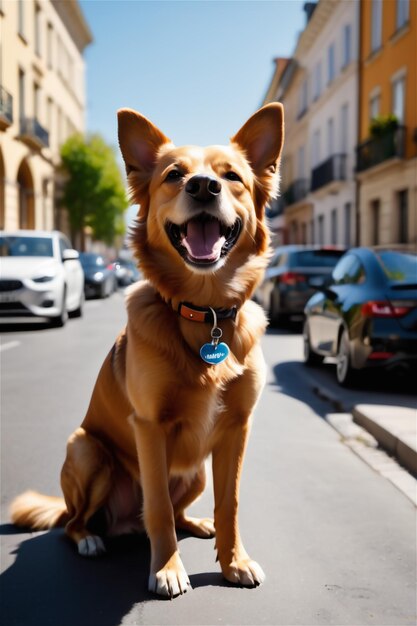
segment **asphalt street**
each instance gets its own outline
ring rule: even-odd
[[[336,408],[317,393],[321,385],[333,385],[333,367],[308,372],[302,363],[302,335],[290,329],[268,333],[262,342],[269,369],[267,385],[256,411],[242,478],[240,520],[241,531],[248,553],[261,564],[267,576],[265,584],[255,589],[239,589],[224,581],[215,560],[214,541],[180,536],[180,550],[194,590],[172,601],[160,600],[146,591],[150,550],[145,536],[112,539],[107,555],[93,562],[80,557],[61,529],[38,533],[20,532],[9,523],[7,507],[13,497],[29,487],[52,495],[60,495],[59,475],[65,452],[66,439],[83,418],[99,368],[126,318],[121,292],[106,300],[87,301],[84,318],[71,320],[62,330],[35,324],[1,328],[1,599],[0,616],[4,626],[111,626],[140,624],[195,625],[229,624],[389,626],[412,626],[416,624],[416,509],[406,497],[347,447],[337,432],[323,419]],[[376,381],[372,388],[343,393],[335,386],[344,408],[360,402],[401,404],[406,392],[393,385],[382,394]],[[209,516],[214,508],[210,480],[204,495],[191,509],[195,515]]]

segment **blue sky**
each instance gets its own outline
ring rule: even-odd
[[[87,130],[100,132],[110,144],[117,146],[116,110],[122,107],[134,108],[148,117],[178,145],[187,143],[202,145],[227,143],[229,138],[260,105],[273,72],[273,57],[290,56],[294,49],[298,35],[305,25],[304,0],[147,0],[81,0],[80,4],[94,36],[94,43],[86,49],[87,75]]]

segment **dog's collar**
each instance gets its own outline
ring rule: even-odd
[[[200,307],[187,302],[179,302],[177,309],[178,314],[185,319],[196,322],[205,323],[215,323],[212,310],[210,307]],[[235,321],[237,313],[237,307],[235,306],[230,308],[224,308],[214,309],[216,315],[218,320],[230,319]]]

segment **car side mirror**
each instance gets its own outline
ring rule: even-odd
[[[337,299],[338,295],[334,290],[327,286],[322,289],[321,290],[328,299],[334,301]]]
[[[65,249],[62,254],[62,258],[63,262],[71,260],[78,260],[79,258],[79,254],[77,250],[73,249]]]

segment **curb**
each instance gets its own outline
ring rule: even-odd
[[[416,425],[417,412],[412,409],[400,407],[388,407],[389,411],[384,415],[383,414],[385,407],[378,407],[377,411],[380,415],[371,415],[375,410],[374,406],[364,405],[355,405],[352,410],[354,422],[367,430],[379,443],[386,451],[396,457],[400,462],[413,476],[417,476],[417,462]]]

